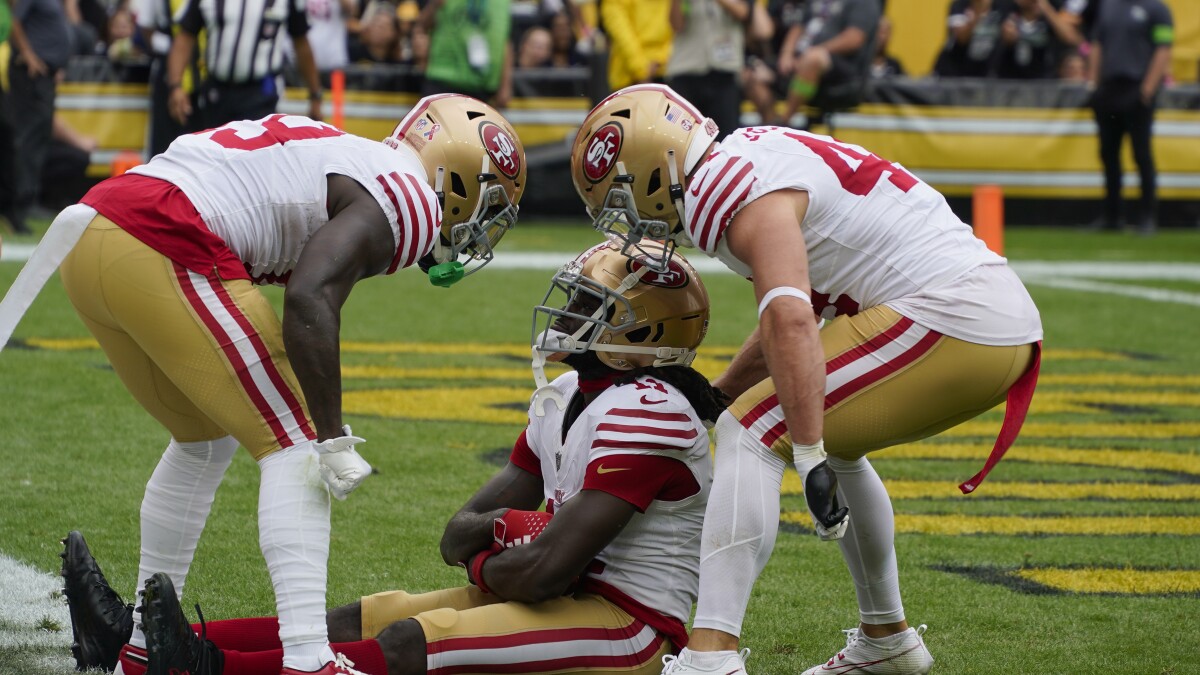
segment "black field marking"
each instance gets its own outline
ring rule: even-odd
[[[1021,570],[1049,569],[1064,570],[1096,570],[1101,569],[1142,571],[1149,572],[1179,572],[1198,571],[1197,568],[1170,568],[1139,566],[1133,566],[1117,568],[1082,564],[1065,564],[1061,565],[1038,565],[1022,567],[1006,567],[986,565],[931,565],[928,569],[960,575],[984,583],[1003,586],[1017,592],[1035,595],[1088,596],[1129,598],[1134,597],[1156,598],[1179,597],[1200,597],[1200,593],[1191,592],[1163,593],[1083,592],[1059,589],[1030,580],[1017,575]]]

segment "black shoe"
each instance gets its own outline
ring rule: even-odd
[[[163,573],[156,573],[146,582],[143,594],[142,623],[147,642],[148,664],[146,675],[220,675],[223,668],[223,655],[213,642],[207,640],[203,617],[197,604],[196,608],[201,624],[201,636],[197,636],[188,622],[178,601],[178,597],[169,576]]]
[[[804,482],[803,493],[811,514],[828,530],[833,530],[845,520],[849,512],[849,508],[839,506],[836,494],[837,482],[836,474],[828,465],[827,461],[822,461],[809,472]]]
[[[59,555],[63,559],[61,575],[64,579],[64,593],[69,605],[73,636],[72,653],[76,661],[76,669],[80,671],[97,668],[110,672],[115,669],[121,649],[129,640],[133,628],[132,605],[125,603],[111,587],[91,554],[83,537],[78,531],[71,531],[63,541],[64,551]]]

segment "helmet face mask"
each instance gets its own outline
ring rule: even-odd
[[[562,267],[554,276],[543,303],[535,308],[533,319],[533,350],[547,360],[561,360],[568,355],[593,351],[604,365],[615,370],[629,370],[639,367],[690,364],[706,332],[709,309],[708,296],[694,269],[680,256],[665,270],[657,270],[648,259],[635,259],[624,256],[617,242],[606,242],[590,249]],[[648,240],[644,243],[655,260],[664,259],[663,244],[653,245]]]
[[[619,242],[628,255],[647,258],[658,271],[667,270],[675,246],[693,246],[684,229],[684,191],[687,175],[697,167],[720,131],[711,119],[704,118],[694,106],[665,85],[647,84],[628,87],[612,94],[589,113],[576,136],[572,151],[572,176],[577,192],[585,203],[596,229]],[[644,240],[656,240],[667,245],[659,250],[657,258],[650,254],[656,247],[643,244]]]

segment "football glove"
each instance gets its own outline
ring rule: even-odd
[[[366,442],[363,438],[353,436],[349,425],[342,426],[343,436],[314,443],[314,447],[319,454],[319,471],[331,492],[338,500],[343,500],[372,472],[372,468],[355,450],[355,444]]]
[[[836,494],[837,482],[836,475],[826,461],[821,461],[805,476],[803,492],[816,531],[821,540],[826,541],[841,539],[845,535],[849,521],[849,508],[839,506]]]
[[[495,551],[530,543],[542,533],[552,518],[552,514],[542,511],[523,511],[511,509],[501,517],[494,519],[494,542],[491,548]]]

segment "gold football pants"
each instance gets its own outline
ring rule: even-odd
[[[299,384],[284,353],[280,321],[267,300],[248,280],[227,281],[189,271],[155,251],[103,216],[96,216],[59,269],[70,300],[133,397],[180,442],[211,440],[231,435],[258,460],[272,452],[315,438]]]

